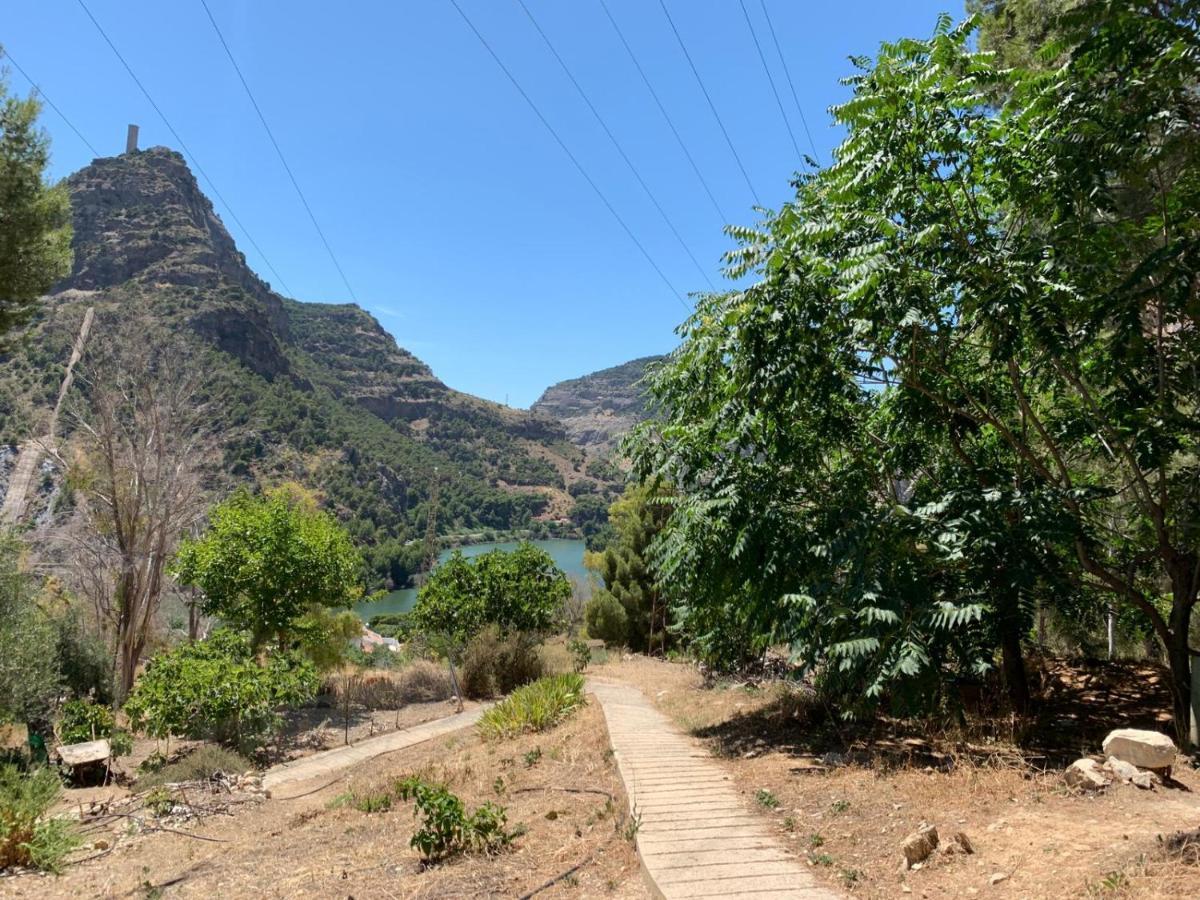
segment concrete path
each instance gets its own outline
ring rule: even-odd
[[[710,754],[658,712],[639,690],[629,685],[590,679],[587,688],[597,697],[605,715],[612,745],[635,818],[640,817],[636,844],[651,885],[664,899],[726,897],[738,900],[836,900],[840,896],[818,885],[805,864],[787,851],[772,833],[767,819],[749,809]]]
[[[274,767],[266,772],[263,778],[263,787],[275,793],[281,786],[337,775],[347,768],[364,763],[375,757],[412,746],[473,725],[488,706],[481,705],[472,709],[377,737],[364,740],[352,745],[327,750]]]

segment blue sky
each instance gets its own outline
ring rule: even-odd
[[[361,304],[451,387],[525,407],[550,383],[674,347],[674,329],[687,313],[458,15],[451,0],[333,3],[310,0],[207,0]],[[720,284],[720,256],[730,245],[721,221],[596,0],[524,0],[584,89],[705,271],[698,272],[576,92],[516,0],[457,0],[677,290],[684,294]],[[350,299],[218,42],[199,0],[84,0],[298,300],[338,302]],[[141,125],[141,146],[176,143],[75,0],[6,3],[0,41],[102,155],[122,151],[126,122]],[[667,0],[668,7],[763,205],[774,208],[787,198],[789,177],[800,165],[737,0]],[[846,96],[837,79],[851,72],[847,54],[871,54],[881,40],[930,33],[940,10],[961,14],[961,3],[944,0],[846,0],[836,3],[765,0],[818,152],[826,160],[838,139],[825,110]],[[606,0],[729,221],[753,224],[753,198],[656,0]],[[768,30],[761,0],[744,0],[802,152],[811,152]],[[43,119],[53,139],[53,174],[61,177],[89,162],[93,154],[49,108]],[[283,290],[219,201],[216,207],[257,272]],[[29,83],[12,70],[10,86],[25,93]]]

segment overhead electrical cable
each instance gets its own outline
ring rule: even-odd
[[[769,83],[773,95],[797,157],[803,158],[779,94],[772,74],[768,65],[752,21],[748,12],[744,0],[738,0],[744,16],[759,58]]]
[[[768,25],[773,42],[780,60],[799,116],[813,152],[813,159],[820,165],[820,157],[804,114],[788,67],[769,13],[765,0],[760,0],[760,4]]]
[[[684,154],[718,215],[722,226],[728,223],[729,219],[724,214],[713,193],[661,100],[611,12],[605,0],[599,0],[600,4],[617,34],[621,42]]]
[[[717,290],[707,272],[701,265],[679,232],[677,228],[629,156],[551,41],[523,0],[516,0],[582,99],[657,211],[711,290]]]
[[[267,120],[213,15],[206,0],[199,0],[206,14],[266,133],[285,171],[331,260],[352,299],[357,303],[357,297],[345,273],[300,186]]]
[[[684,308],[691,312],[681,293],[677,290],[606,196],[522,86],[474,24],[457,0],[448,0],[466,24],[566,155],[654,270]]]
[[[660,5],[694,76],[699,86],[735,160],[757,205],[761,208],[762,204],[738,153],[714,103],[671,16],[664,0],[659,0]]]
[[[68,126],[74,133],[88,148],[96,158],[102,156],[90,142],[44,91],[40,86],[20,65],[6,47],[0,47],[0,55],[6,56],[18,72],[31,84],[35,91],[46,103]]]
[[[181,150],[208,184],[213,193],[225,208],[287,294],[292,295],[291,291],[247,229],[237,216],[232,207],[222,195],[216,185],[203,168],[194,153],[190,151],[181,137],[108,35],[83,0],[76,1],[121,63],[131,78],[177,142]]]

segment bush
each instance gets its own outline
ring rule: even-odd
[[[469,851],[492,853],[511,843],[513,835],[506,830],[507,815],[505,808],[487,801],[468,815],[462,800],[443,786],[429,783],[414,775],[397,783],[396,790],[401,799],[414,799],[414,815],[423,815],[423,822],[410,839],[410,845],[421,853],[424,859],[431,861]]]
[[[626,611],[619,601],[608,592],[601,590],[586,605],[584,615],[587,632],[590,637],[603,640],[608,644],[622,645],[626,642],[628,633],[628,619]]]
[[[115,727],[115,720],[110,709],[85,699],[67,701],[62,709],[58,732],[62,744],[74,744],[111,737]]]
[[[573,670],[577,673],[583,673],[591,661],[591,650],[586,641],[577,638],[568,642],[567,647],[572,659]]]
[[[511,696],[485,712],[479,721],[478,728],[483,738],[507,738],[526,732],[541,732],[556,725],[584,704],[582,675],[573,673],[546,677],[518,689]]]
[[[230,775],[239,775],[254,768],[252,763],[241,755],[219,746],[209,744],[198,746],[181,759],[158,767],[138,777],[136,786],[140,790],[149,790],[168,784],[207,780],[218,772]]]
[[[56,773],[49,768],[40,768],[23,774],[15,765],[0,765],[0,870],[13,866],[28,866],[53,872],[60,871],[64,857],[81,842],[74,825],[69,819],[59,817],[43,818],[61,793],[61,784]]]
[[[341,671],[327,675],[322,682],[320,692],[334,699],[335,705],[342,706],[347,688],[354,691],[352,702],[372,710],[397,709],[410,703],[429,702],[449,699],[453,692],[447,668],[426,660],[419,660],[398,671],[373,669],[362,671]]]
[[[545,672],[543,659],[538,651],[538,639],[533,635],[521,633],[502,635],[496,626],[490,626],[470,641],[464,654],[461,667],[461,687],[465,696],[478,699],[500,696],[541,677]]]
[[[275,730],[279,724],[278,707],[301,703],[315,695],[319,682],[313,663],[294,653],[275,653],[262,666],[253,656],[249,642],[243,635],[220,629],[206,640],[182,645],[153,657],[124,706],[133,726],[159,738],[180,735],[211,738],[243,747]]]

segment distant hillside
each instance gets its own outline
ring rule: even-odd
[[[0,446],[0,494],[5,489],[13,448],[21,439],[42,433],[78,326],[87,305],[97,308],[92,340],[102,340],[106,323],[137,313],[194,344],[210,357],[211,388],[226,401],[220,413],[227,475],[269,483],[293,479],[320,491],[357,540],[365,544],[379,584],[402,581],[407,573],[405,544],[423,536],[436,469],[441,484],[437,530],[445,534],[534,527],[567,529],[573,502],[567,490],[578,478],[584,458],[561,424],[545,414],[515,410],[449,389],[417,358],[398,346],[371,315],[354,305],[302,303],[286,298],[253,273],[180,155],[163,147],[95,161],[69,178],[75,228],[73,273],[48,299],[26,339],[0,362]],[[46,521],[54,492],[49,485],[25,516]]]
[[[649,365],[660,360],[662,356],[649,356],[556,384],[548,388],[532,406],[531,411],[548,415],[562,423],[571,439],[578,444],[596,452],[611,449],[620,438],[648,416],[648,402],[641,382]]]

